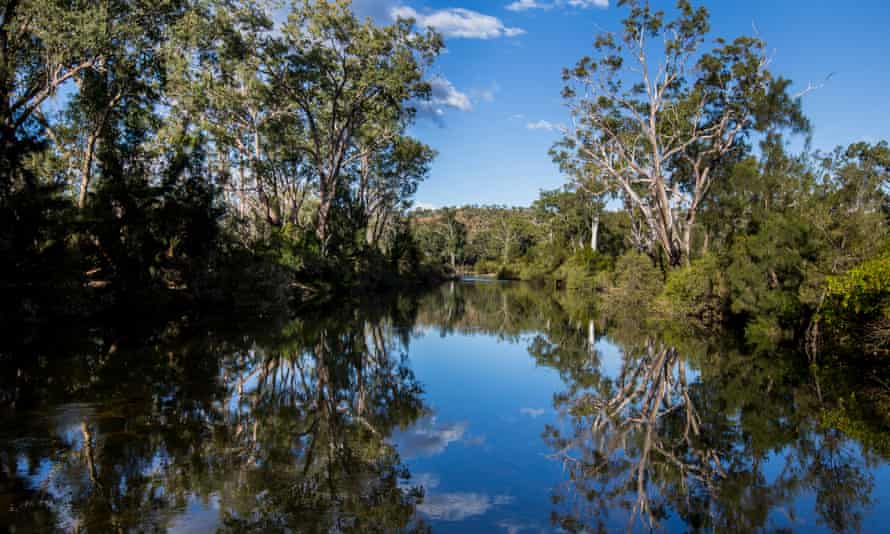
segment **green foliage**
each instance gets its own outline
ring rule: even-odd
[[[710,38],[709,12],[686,1],[679,2],[673,19],[667,19],[664,11],[652,10],[648,2],[621,2],[628,10],[620,32],[603,32],[595,38],[592,55],[582,57],[573,67],[563,69],[563,97],[572,113],[571,125],[550,152],[556,164],[577,183],[598,197],[618,196],[643,230],[636,235],[645,249],[662,256],[670,267],[677,267],[694,256],[692,235],[703,207],[713,198],[713,187],[731,176],[730,167],[752,151],[747,138],[787,130],[796,133],[809,130],[800,99],[789,94],[790,82],[768,71],[767,44],[755,37],[740,36],[731,41]],[[648,71],[653,64],[661,65],[655,74]]]
[[[495,260],[490,260],[484,259],[479,261],[474,265],[474,269],[476,273],[483,274],[489,274],[498,273],[500,266],[499,262]]]
[[[604,254],[595,252],[588,248],[584,248],[569,257],[553,275],[557,280],[561,280],[567,289],[596,289],[596,277],[598,273],[611,270],[615,260]]]
[[[716,256],[709,254],[692,262],[690,266],[672,270],[668,275],[664,288],[659,297],[657,305],[663,313],[676,318],[691,318],[712,325],[721,323],[727,298],[722,272]]]
[[[841,275],[828,277],[825,302],[821,311],[820,316],[835,339],[847,344],[862,345],[868,353],[879,354],[887,354],[890,349],[890,255],[885,253],[879,257],[863,262]]]
[[[0,251],[8,260],[0,269],[0,286],[17,294],[3,305],[1,315],[29,319],[56,313],[85,315],[126,303],[194,309],[228,302],[294,302],[318,294],[365,285],[388,285],[438,277],[444,272],[424,261],[403,217],[436,152],[404,134],[431,89],[424,72],[442,45],[440,36],[403,20],[384,27],[356,18],[347,2],[295,2],[280,32],[273,32],[272,4],[250,0],[82,1],[30,0],[5,3],[0,12]],[[64,87],[52,109],[45,104]]]
[[[510,276],[529,281],[566,284],[572,287],[591,287],[594,275],[601,270],[611,268],[615,258],[627,249],[626,238],[629,222],[625,214],[599,211],[588,195],[579,191],[544,191],[531,208],[513,208],[468,206],[435,210],[418,210],[412,214],[412,227],[417,241],[427,259],[449,262],[450,219],[457,222],[456,240],[459,264],[476,273],[492,274],[506,266]],[[598,249],[595,253],[591,247],[593,231],[597,236]]]
[[[620,314],[637,313],[648,310],[664,286],[664,273],[655,265],[650,257],[636,252],[628,252],[617,259],[614,271],[605,295],[605,300],[610,310]]]
[[[754,234],[737,238],[729,254],[730,262],[726,270],[731,300],[731,312],[750,318],[751,322],[746,327],[750,341],[756,345],[768,347],[793,336],[804,320],[804,307],[800,300],[799,294],[807,276],[808,266],[817,260],[818,249],[812,235],[812,228],[800,219],[780,214],[770,214]]]
[[[520,276],[522,280],[538,282],[544,282],[557,277],[556,272],[565,263],[567,252],[565,247],[552,243],[545,242],[538,244],[531,249],[525,258],[520,271]]]
[[[838,315],[847,315],[858,318],[873,318],[887,311],[888,304],[890,304],[890,254],[885,254],[880,257],[865,262],[851,269],[841,276],[829,277],[827,287],[827,309]]]

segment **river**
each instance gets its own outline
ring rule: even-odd
[[[815,374],[804,359],[782,352],[752,354],[729,336],[707,336],[684,325],[652,327],[635,310],[605,318],[591,296],[519,284],[475,280],[449,283],[424,294],[399,294],[331,308],[287,320],[255,319],[198,328],[177,323],[137,333],[110,328],[42,333],[1,351],[0,532],[251,531],[263,532],[591,532],[706,531],[890,532],[890,469],[886,458],[890,437],[872,432],[866,421],[854,419],[845,400],[856,393],[855,382]]]

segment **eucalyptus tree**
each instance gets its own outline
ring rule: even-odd
[[[526,209],[520,208],[503,208],[490,224],[489,229],[499,251],[501,260],[506,265],[515,254],[523,254],[531,245],[533,241],[534,227],[530,215]]]
[[[136,139],[124,139],[119,135],[125,122],[142,130],[153,128],[147,118],[158,99],[158,55],[171,24],[186,10],[186,0],[151,2],[132,0],[3,0],[0,4],[0,254],[8,258],[0,279],[24,293],[19,303],[36,296],[36,287],[46,287],[49,292],[76,285],[63,276],[81,276],[83,272],[68,249],[73,221],[69,203],[60,193],[67,187],[83,207],[101,153],[106,162],[123,153],[110,145],[122,140],[132,146]],[[128,162],[133,163],[143,156],[129,153]],[[123,159],[113,164],[121,170]]]
[[[449,258],[452,269],[456,269],[457,258],[463,254],[463,250],[466,244],[466,236],[467,238],[466,226],[457,218],[457,210],[453,208],[444,208],[442,212],[441,226],[444,237],[445,246],[445,250]]]
[[[23,156],[35,149],[40,139],[34,130],[39,130],[36,114],[66,83],[84,71],[103,68],[111,43],[102,30],[100,2],[79,2],[75,9],[67,2],[48,0],[4,0],[0,5],[0,193],[7,194],[18,171]],[[71,28],[78,29],[72,35]]]
[[[0,268],[0,283],[10,295],[9,301],[16,305],[35,295],[37,284],[45,273],[38,266],[50,265],[61,255],[59,244],[64,231],[57,221],[49,220],[47,213],[58,213],[62,207],[57,199],[58,184],[42,182],[25,164],[47,146],[39,118],[40,112],[59,91],[82,72],[102,69],[112,44],[101,24],[101,1],[25,0],[1,0],[0,5],[0,253],[5,260]],[[11,310],[11,317],[19,314],[21,310]],[[13,296],[17,290],[23,293],[20,297]]]
[[[537,216],[546,227],[547,239],[550,243],[556,243],[560,245],[570,245],[572,249],[583,248],[589,246],[594,252],[599,249],[598,243],[601,215],[603,208],[602,202],[585,191],[566,187],[566,188],[548,191],[541,191],[539,198],[532,204]]]
[[[442,38],[433,32],[421,34],[414,30],[413,21],[401,19],[389,26],[381,27],[368,20],[361,22],[353,14],[348,0],[331,2],[304,0],[294,5],[287,22],[282,26],[278,47],[271,56],[267,76],[281,93],[294,117],[300,122],[306,134],[296,145],[306,156],[317,182],[318,206],[316,234],[326,254],[331,236],[330,223],[335,204],[348,186],[348,169],[380,150],[384,150],[401,135],[414,116],[413,100],[430,96],[430,86],[423,78],[425,67],[429,65],[442,46]]]
[[[800,101],[788,93],[789,82],[770,73],[764,42],[755,37],[740,37],[730,42],[718,38],[711,48],[704,45],[710,29],[708,11],[702,7],[694,8],[688,0],[678,0],[678,17],[667,21],[664,12],[652,10],[647,1],[623,0],[618,3],[630,9],[620,34],[604,33],[594,39],[595,56],[582,58],[574,67],[563,70],[564,94],[573,121],[553,150],[555,160],[587,174],[588,183],[602,184],[601,190],[617,191],[633,211],[638,212],[646,229],[645,239],[660,250],[670,265],[679,265],[692,254],[692,236],[700,209],[707,200],[715,182],[726,177],[725,167],[747,151],[747,140],[754,134],[787,126],[800,131],[808,126],[800,111]]]
[[[845,147],[838,147],[824,159],[823,163],[828,172],[826,178],[830,186],[837,191],[837,204],[849,213],[859,212],[876,213],[883,208],[890,193],[890,146],[886,140],[877,143],[857,142]]]
[[[302,168],[303,158],[297,147],[303,133],[300,124],[289,117],[287,106],[266,73],[269,59],[278,51],[270,4],[259,0],[226,0],[207,12],[208,20],[196,22],[197,37],[189,44],[191,53],[182,59],[172,97],[180,107],[198,117],[198,126],[209,135],[222,183],[231,195],[230,202],[242,217],[257,212],[264,221],[272,226],[281,226],[287,208],[290,220],[295,220],[308,178]]]
[[[358,162],[358,178],[353,186],[357,204],[361,211],[367,245],[374,247],[379,244],[387,229],[392,229],[394,224],[411,206],[412,199],[420,183],[428,176],[431,163],[436,153],[430,147],[408,136],[400,135],[387,144],[368,151]],[[378,141],[372,141],[365,144],[374,146]]]

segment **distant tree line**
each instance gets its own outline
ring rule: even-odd
[[[427,176],[435,151],[405,133],[415,117],[416,105],[431,95],[424,73],[443,46],[438,33],[416,30],[412,21],[401,19],[386,27],[357,19],[348,1],[296,0],[283,21],[273,19],[273,4],[260,0],[1,0],[0,5],[0,257],[0,281],[9,317],[38,317],[50,311],[81,313],[129,301],[217,302],[238,294],[289,298],[338,287],[411,278],[422,270],[403,218],[419,183]]]
[[[410,217],[415,240],[428,261],[445,262],[458,271],[482,274],[498,274],[503,278],[538,280],[563,276],[558,268],[571,258],[582,258],[585,263],[600,261],[601,268],[628,248],[623,233],[629,228],[629,220],[624,213],[603,210],[590,202],[590,197],[577,190],[567,188],[540,192],[540,197],[529,207],[483,206],[414,210]]]

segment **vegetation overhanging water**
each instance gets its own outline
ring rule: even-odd
[[[814,149],[806,99],[824,85],[798,88],[778,72],[760,34],[713,38],[709,9],[684,0],[662,10],[646,0],[618,0],[624,19],[594,37],[591,51],[561,73],[567,124],[531,123],[528,128],[558,132],[548,154],[566,182],[524,206],[415,207],[417,188],[431,176],[437,151],[415,136],[417,120],[470,101],[435,69],[448,39],[467,36],[441,25],[476,17],[500,25],[499,19],[461,8],[430,17],[404,5],[385,21],[359,18],[350,0],[301,0],[286,6],[268,0],[0,0],[0,431],[0,531],[212,530],[253,531],[543,530],[878,531],[887,512],[890,393],[890,145],[877,139]],[[554,11],[604,2],[548,2]],[[514,39],[524,30],[503,25],[492,31]],[[511,12],[544,7],[534,2],[513,2]],[[458,283],[460,272],[491,277]]]

